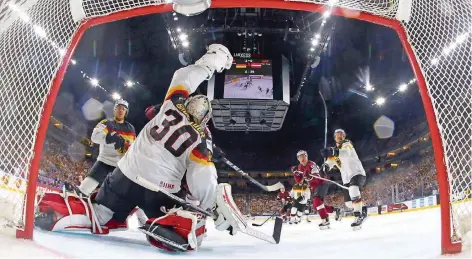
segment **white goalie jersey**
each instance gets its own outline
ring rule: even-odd
[[[124,175],[136,183],[142,185],[136,180],[138,176],[147,180],[170,193],[174,193],[180,190],[181,181],[185,173],[188,186],[193,197],[200,202],[200,207],[207,209],[213,207],[215,203],[215,195],[217,183],[217,174],[214,165],[211,161],[212,149],[211,133],[192,121],[184,106],[184,102],[193,91],[207,78],[208,74],[204,69],[196,65],[190,65],[175,72],[168,92],[158,114],[146,124],[124,157],[118,162],[118,166]]]
[[[351,141],[346,139],[345,139],[339,149],[339,155],[335,157],[333,156],[329,157],[326,163],[331,168],[335,166],[340,170],[343,184],[348,184],[353,176],[357,175],[361,175],[366,176],[366,174],[361,162],[355,150]]]

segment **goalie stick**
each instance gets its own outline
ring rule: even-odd
[[[158,192],[162,192],[170,198],[178,202],[183,206],[199,212],[216,220],[216,215],[209,211],[204,210],[192,204],[177,196],[159,188],[158,186],[143,178],[139,176],[136,176],[136,182],[141,184],[147,188],[153,191]],[[247,226],[238,230],[246,234],[273,244],[278,244],[280,241],[281,232],[283,223],[282,219],[276,218],[274,226],[274,230],[272,236],[266,234],[262,232],[248,226]]]
[[[231,167],[241,175],[247,179],[251,182],[256,185],[263,190],[269,192],[277,191],[283,187],[284,187],[282,183],[278,182],[275,184],[267,186],[262,184],[250,176],[226,158],[224,156],[221,160]]]

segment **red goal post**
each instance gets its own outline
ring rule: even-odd
[[[431,134],[440,192],[441,214],[441,237],[442,253],[455,253],[461,250],[460,237],[470,230],[470,223],[466,228],[464,222],[470,220],[471,210],[462,194],[471,184],[472,142],[471,122],[472,80],[470,75],[472,60],[470,53],[472,37],[471,0],[455,0],[454,5],[438,0],[421,1],[417,0],[325,0],[299,1],[269,0],[213,0],[211,8],[231,8],[236,7],[271,8],[317,12],[330,11],[332,15],[342,16],[374,23],[391,28],[396,31],[405,50],[416,77]],[[172,11],[172,6],[164,0],[72,0],[68,1],[50,0],[18,0],[0,4],[0,129],[0,169],[2,173],[17,176],[18,168],[27,168],[26,196],[13,195],[0,190],[0,202],[14,201],[17,206],[13,208],[10,220],[17,228],[17,238],[32,238],[36,188],[43,144],[57,94],[73,53],[83,34],[89,27],[132,17]]]

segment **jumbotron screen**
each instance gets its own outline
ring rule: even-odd
[[[225,72],[225,78],[223,98],[234,99],[273,99],[273,88],[272,65],[271,60],[265,59],[234,59],[232,67]]]

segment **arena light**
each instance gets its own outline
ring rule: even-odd
[[[34,25],[33,27],[36,34],[41,37],[44,38],[46,38],[47,34],[46,36],[46,31],[44,29],[37,25]]]
[[[323,17],[325,18],[329,18],[331,14],[331,12],[330,11],[326,11],[323,13]]]
[[[173,8],[175,12],[186,16],[192,16],[197,15],[203,12],[209,8],[210,8],[211,4],[211,0],[172,0],[173,4]]]
[[[182,44],[183,47],[188,47],[189,46],[189,42],[187,41],[183,41]]]
[[[378,97],[375,102],[375,104],[377,104],[379,106],[383,105],[386,101],[386,99],[382,97]]]
[[[398,89],[398,91],[403,92],[407,90],[408,86],[407,84],[401,84]]]
[[[311,49],[310,47],[310,51],[314,52],[312,51],[316,50],[312,47]]]
[[[320,34],[316,34],[315,37],[315,39],[319,39],[321,37]]]
[[[92,78],[91,77],[90,82],[92,85],[93,86],[98,86],[99,82],[98,79],[94,78]]]
[[[77,61],[73,59],[71,59],[71,63],[74,65],[78,64],[77,63]]]
[[[181,28],[177,27],[176,30],[177,32],[181,32],[182,31]]]
[[[187,34],[183,33],[182,32],[179,36],[179,38],[182,42],[183,41],[187,40],[188,36]]]
[[[134,84],[135,83],[131,81],[127,81],[125,85],[128,87],[132,87]]]
[[[115,93],[112,94],[113,101],[114,100],[116,100],[121,99],[121,98],[120,94],[119,94],[115,92]]]
[[[312,45],[314,46],[318,45],[319,41],[317,39],[313,39],[315,40],[312,40]]]
[[[467,38],[468,36],[468,34],[466,33],[463,34],[457,37],[456,42],[459,44],[463,43]]]
[[[17,6],[12,2],[10,2],[7,4],[9,7],[9,8],[18,13],[19,16],[24,22],[29,23],[30,19],[30,17]]]
[[[175,16],[174,19],[176,22],[178,19],[178,17]]]
[[[333,7],[337,2],[337,0],[330,0],[329,2],[329,6]]]
[[[366,91],[373,91],[375,89],[371,84],[367,84],[365,87]]]
[[[434,65],[438,64],[439,60],[438,58],[434,58],[431,60],[431,64]]]

